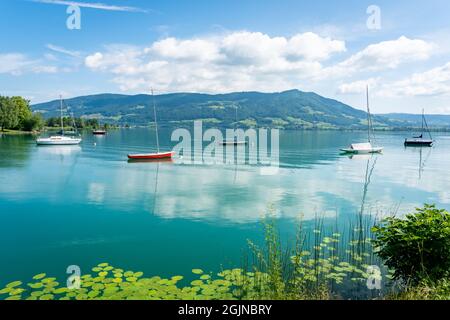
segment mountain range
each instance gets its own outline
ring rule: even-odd
[[[220,127],[230,126],[238,122],[239,126],[248,127],[262,126],[292,129],[364,129],[367,123],[367,113],[335,100],[323,97],[313,92],[303,92],[299,90],[291,90],[277,93],[243,92],[220,94],[178,93],[155,95],[154,99],[158,112],[158,122],[163,125],[188,125],[194,120],[202,119],[204,123]],[[153,121],[153,98],[149,95],[98,94],[78,97],[65,100],[65,104],[69,107],[70,112],[76,117],[89,118],[97,118],[100,122],[121,125],[147,125]],[[421,125],[421,115],[403,114],[384,114],[373,116],[374,127],[381,129],[390,129],[410,127],[417,127]],[[49,102],[32,105],[33,111],[41,113],[46,118],[59,116],[59,99]],[[428,123],[430,127],[450,128],[450,116],[429,116]]]

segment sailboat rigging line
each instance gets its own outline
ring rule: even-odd
[[[424,123],[428,134],[431,140],[433,139],[427,123],[424,113],[424,112],[423,110],[422,119],[422,124],[423,122]],[[423,129],[422,127],[422,131],[423,133]],[[422,125],[423,128],[423,124]]]
[[[155,101],[153,87],[151,90],[153,104],[154,118],[155,127],[156,139],[157,149],[157,153],[160,153],[159,139],[158,132],[157,116],[156,111],[156,106]]]

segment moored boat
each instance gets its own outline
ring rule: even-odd
[[[173,155],[175,155],[175,152],[171,151],[169,152],[160,152],[156,153],[140,154],[129,154],[128,157],[129,159],[136,160],[152,160],[167,159],[172,158]]]
[[[379,146],[372,146],[372,142],[374,139],[373,129],[372,124],[372,120],[369,105],[369,90],[368,85],[366,89],[367,107],[367,112],[368,138],[368,142],[362,143],[356,143],[352,144],[347,148],[343,148],[339,150],[347,154],[366,154],[381,153],[384,148]]]
[[[226,141],[220,141],[219,144],[226,146],[244,145],[247,145],[247,141],[228,141],[224,140]]]
[[[95,135],[106,135],[107,131],[106,133],[106,130],[98,129],[96,129],[92,131],[92,134]]]
[[[175,152],[171,151],[165,152],[160,152],[158,129],[156,110],[156,108],[154,96],[153,89],[151,91],[152,95],[153,105],[154,116],[155,130],[156,139],[157,151],[156,153],[150,153],[132,154],[128,154],[128,159],[135,160],[164,160],[171,159]]]
[[[83,140],[80,138],[65,136],[51,136],[47,138],[38,138],[35,142],[39,145],[78,145]]]
[[[353,144],[348,148],[344,148],[340,150],[345,153],[362,154],[379,153],[383,151],[383,147],[373,147],[371,143],[358,143],[357,144]]]
[[[63,101],[61,95],[60,97],[60,113],[61,129],[59,133],[59,135],[56,135],[48,137],[41,137],[37,138],[36,143],[38,145],[77,145],[81,143],[82,139],[78,136],[69,136],[65,135],[63,119]],[[73,131],[73,134],[77,134],[77,131]],[[76,130],[75,121],[74,123],[74,127]]]
[[[405,138],[404,145],[407,146],[415,146],[419,147],[424,146],[430,147],[432,146],[434,142],[432,138],[430,130],[429,131],[424,112],[424,110],[422,110],[422,127],[421,134],[418,136],[414,136],[411,138]],[[428,134],[430,138],[424,138],[424,134],[425,130]]]

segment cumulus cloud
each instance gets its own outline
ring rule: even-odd
[[[259,32],[238,31],[220,35],[187,39],[181,39],[170,37],[159,40],[145,47],[121,45],[107,46],[104,51],[92,53],[85,58],[85,65],[92,70],[108,72],[113,75],[113,81],[124,91],[137,91],[146,90],[151,86],[165,92],[174,91],[220,92],[256,90],[263,91],[274,91],[302,87],[313,82],[331,79],[345,78],[363,73],[394,69],[403,64],[426,60],[433,54],[435,45],[419,39],[410,39],[404,36],[397,39],[371,44],[337,63],[337,58],[347,51],[345,42],[328,37],[324,37],[312,32],[297,34],[290,37],[272,36]],[[378,78],[371,78],[367,80],[342,83],[338,89],[338,93],[344,94],[361,93],[367,85],[378,86]]]
[[[348,83],[344,83],[339,86],[338,89],[338,93],[341,94],[358,94],[363,93],[366,91],[366,87],[368,86],[372,88],[377,87],[380,79],[378,78],[369,78],[371,79],[364,80],[360,80]]]
[[[446,95],[450,94],[450,61],[444,65],[421,73],[416,73],[409,77],[389,84],[384,87],[381,93],[385,96],[419,96],[442,95]]]
[[[323,67],[322,63],[335,54],[346,51],[345,42],[320,36],[311,32],[295,35],[289,38],[283,37],[272,37],[263,33],[242,31],[230,33],[225,35],[183,40],[171,37],[157,41],[145,48],[125,46],[110,46],[103,52],[97,52],[85,57],[85,65],[93,70],[108,71],[114,75],[113,81],[124,91],[142,89],[151,85],[166,91],[196,91],[215,92],[235,90],[275,90],[296,87],[300,80],[318,76]]]
[[[396,69],[399,65],[411,62],[427,60],[433,54],[434,45],[423,40],[417,39],[410,39],[404,36],[395,40],[385,41],[370,45],[335,66],[328,68],[325,73],[327,75],[341,75],[345,74],[349,75],[357,72],[366,71],[378,71],[388,69]]]

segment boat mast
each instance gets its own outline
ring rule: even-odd
[[[371,140],[371,134],[370,136],[371,128],[371,120],[370,115],[369,98],[369,87],[367,84],[366,89],[366,96],[367,112],[368,130],[368,141],[370,144]]]
[[[63,108],[62,95],[60,95],[60,114],[61,130],[61,134],[64,135],[63,118]]]
[[[424,118],[425,120],[424,113],[424,107],[422,110],[422,132],[421,130],[422,137],[423,139],[424,127]]]
[[[151,90],[153,104],[154,116],[155,127],[156,137],[157,149],[157,153],[161,152],[160,151],[159,143],[158,128],[157,122],[156,107],[155,103],[153,87]]]

